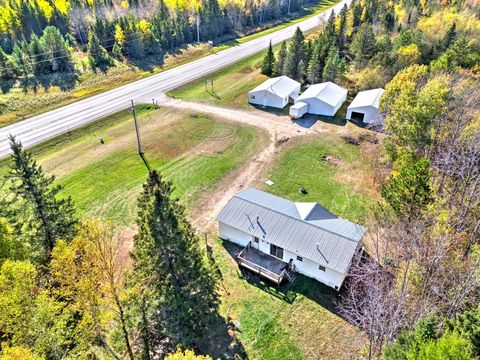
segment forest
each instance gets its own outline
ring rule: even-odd
[[[321,33],[306,38],[299,29],[291,40],[283,43],[276,55],[270,45],[263,59],[261,71],[268,76],[286,75],[306,84],[333,81],[355,91],[380,87],[386,90],[381,99],[380,109],[386,117],[384,125],[377,129],[385,133],[382,154],[375,157],[375,170],[382,181],[381,195],[384,201],[372,210],[372,242],[363,261],[350,270],[349,284],[339,303],[340,312],[344,318],[365,331],[369,339],[368,358],[381,357],[385,359],[478,359],[480,355],[480,136],[480,23],[477,9],[466,4],[403,3],[403,7],[394,3],[374,1],[361,1],[343,9],[337,16],[332,15]]]
[[[0,0],[0,67],[1,91],[8,92],[18,81],[25,90],[42,86],[56,85],[65,90],[71,88],[75,83],[76,73],[91,69],[104,69],[115,65],[115,61],[125,61],[141,67],[151,64],[161,65],[164,54],[196,41],[203,42],[234,36],[238,32],[244,33],[270,22],[284,18],[313,2],[298,0],[266,1],[250,1],[244,2],[232,0],[221,2],[214,0],[190,1],[117,1],[19,0]]]

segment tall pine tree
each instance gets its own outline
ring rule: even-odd
[[[275,59],[274,55],[271,40],[270,43],[262,63],[261,72],[263,74],[270,77],[273,75],[275,67]]]
[[[143,338],[144,358],[149,358],[149,353],[154,352],[157,345],[154,339],[168,338],[173,345],[180,344],[189,347],[195,347],[204,352],[209,339],[205,336],[214,322],[217,314],[218,304],[216,293],[216,282],[204,255],[199,248],[199,239],[194,235],[194,230],[186,220],[183,207],[172,196],[172,188],[170,183],[164,181],[157,172],[150,173],[139,200],[139,206],[137,222],[138,232],[134,239],[133,259],[136,282],[144,285],[143,297],[139,302],[139,314],[138,327]]]
[[[280,48],[279,52],[277,54],[274,71],[274,75],[277,76],[283,75],[285,70],[285,60],[287,56],[287,45],[285,41],[283,41]]]
[[[290,77],[296,80],[302,80],[304,74],[299,66],[301,61],[305,59],[305,53],[306,53],[304,36],[302,32],[298,26],[293,37],[290,41],[288,48],[288,52],[286,61],[285,66],[285,74]]]
[[[71,198],[58,199],[62,187],[54,184],[54,177],[45,175],[30,153],[24,150],[22,144],[13,137],[9,137],[12,151],[12,161],[9,176],[11,182],[9,190],[11,194],[7,199],[6,207],[8,216],[14,225],[14,230],[17,236],[24,238],[30,243],[34,253],[41,263],[46,264],[50,260],[51,252],[58,239],[71,240],[75,234],[78,221],[75,216],[75,209]]]

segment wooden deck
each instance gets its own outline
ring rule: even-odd
[[[271,281],[279,285],[287,275],[288,269],[288,264],[276,258],[251,247],[249,243],[236,258],[239,265],[250,270]]]

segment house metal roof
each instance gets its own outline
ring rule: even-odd
[[[312,98],[316,98],[332,106],[336,106],[337,104],[342,102],[345,96],[348,92],[347,90],[331,82],[324,82],[326,83],[315,84],[308,87],[295,101],[300,101]]]
[[[286,76],[281,76],[279,77],[271,78],[262,83],[248,93],[260,91],[264,91],[265,90],[270,92],[283,98],[292,94],[296,89],[300,87],[300,83]],[[295,98],[297,94],[294,94]]]
[[[342,273],[347,273],[358,245],[366,231],[365,227],[361,226],[340,218],[327,210],[317,203],[297,203],[253,188],[249,188],[239,193],[233,197],[217,217],[218,221],[262,239],[322,265]]]
[[[381,88],[376,88],[378,89],[373,89],[359,92],[352,102],[348,107],[349,109],[354,108],[365,107],[372,106],[378,109],[380,101],[381,96],[385,90]]]

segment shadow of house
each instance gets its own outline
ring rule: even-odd
[[[292,282],[284,282],[278,286],[271,282],[262,278],[258,275],[243,268],[237,266],[237,273],[240,278],[249,284],[256,287],[269,294],[291,305],[299,295],[303,296],[317,303],[334,314],[339,315],[336,306],[337,301],[341,295],[333,289],[315,280],[299,274],[295,274],[295,280]],[[222,245],[235,262],[237,255],[241,252],[243,248],[236,244],[226,241],[220,239]]]

